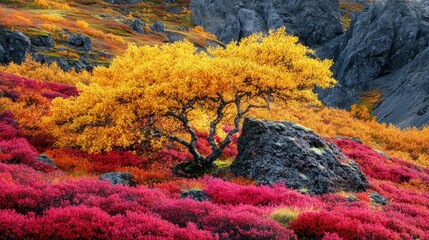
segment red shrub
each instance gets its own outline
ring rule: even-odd
[[[214,203],[223,204],[231,204],[236,205],[245,204],[263,206],[275,206],[282,205],[298,207],[309,207],[320,206],[321,202],[314,198],[300,193],[293,189],[286,188],[284,184],[276,184],[272,186],[244,186],[226,182],[219,179],[208,179],[206,182],[206,186],[203,191],[208,194],[212,198]]]

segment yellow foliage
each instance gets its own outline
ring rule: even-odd
[[[60,22],[64,21],[64,18],[58,15],[54,14],[41,14],[39,18],[42,20],[52,22]]]
[[[76,22],[76,26],[82,28],[86,29],[87,27],[88,29],[89,25],[86,21],[81,20],[77,20]]]
[[[66,1],[62,0],[35,0],[34,2],[39,6],[43,8],[50,9],[58,9],[67,10],[71,10],[71,8]]]
[[[254,35],[243,40],[240,44],[232,43],[225,48],[209,48],[208,53],[200,52],[189,42],[178,42],[170,45],[138,47],[132,44],[123,55],[115,58],[109,68],[98,67],[94,70],[91,85],[77,85],[82,94],[76,98],[53,100],[53,115],[46,120],[54,125],[53,132],[60,140],[58,144],[63,147],[75,146],[93,152],[104,150],[109,151],[115,147],[128,148],[135,148],[153,135],[176,136],[185,130],[189,132],[195,126],[208,126],[208,123],[201,123],[200,112],[206,114],[211,122],[217,117],[221,106],[222,118],[215,131],[224,124],[234,125],[247,113],[246,108],[265,107],[272,102],[279,102],[295,107],[303,103],[320,104],[312,90],[315,86],[324,88],[332,86],[335,82],[329,69],[333,62],[311,58],[306,55],[311,51],[299,43],[297,38],[286,35],[285,28],[265,36]],[[190,136],[184,136],[183,141],[190,141]]]
[[[356,117],[358,119],[368,121],[376,121],[376,117],[372,116],[370,112],[366,106],[363,106],[353,105],[352,104],[350,113],[351,111],[352,116]]]
[[[35,61],[29,56],[27,56],[26,60],[20,65],[12,63],[6,66],[0,66],[0,71],[10,74],[29,78],[41,81],[54,82],[67,84],[74,85],[78,83],[88,83],[91,76],[90,72],[84,71],[78,73],[73,70],[69,72],[64,71],[55,63],[48,65],[39,63]]]

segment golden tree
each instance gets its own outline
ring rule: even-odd
[[[116,148],[127,149],[140,149],[145,141],[160,138],[178,143],[186,147],[193,156],[196,163],[204,168],[210,167],[231,141],[232,136],[239,131],[240,122],[252,109],[259,108],[268,109],[271,103],[276,102],[294,105],[305,103],[318,104],[317,96],[313,91],[314,87],[326,88],[332,86],[335,82],[330,71],[331,61],[324,61],[311,57],[312,51],[299,43],[296,37],[287,36],[284,29],[270,32],[267,36],[254,35],[242,40],[239,44],[232,43],[223,48],[210,48],[205,52],[199,52],[189,41],[160,46],[149,46],[137,47],[131,44],[124,55],[115,58],[109,68],[101,67],[95,69],[90,85],[79,85],[80,96],[68,99],[54,99],[52,110],[53,114],[48,120],[55,125],[53,132],[59,139],[60,146],[74,146],[90,151],[108,151]],[[208,133],[208,140],[212,152],[204,157],[197,149],[197,125]],[[220,140],[215,140],[216,135],[226,123],[234,128]]]

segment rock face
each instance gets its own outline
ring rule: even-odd
[[[321,44],[342,34],[343,30],[340,19],[339,5],[338,0],[328,0],[324,1],[314,0],[307,0],[305,1],[295,0],[192,0],[190,7],[192,11],[192,18],[195,24],[203,26],[208,31],[215,34],[220,40],[227,43],[231,41],[236,41],[253,33],[260,32],[266,33],[270,29],[276,29],[282,26],[286,26],[288,32],[295,35],[299,36],[302,42],[310,46],[315,46]]]
[[[429,124],[429,52],[429,47],[422,52],[411,62],[399,70],[393,73],[374,80],[373,83],[374,88],[383,89],[383,100],[373,112],[379,121],[394,123],[403,128],[410,126],[418,126],[418,127]]]
[[[335,64],[333,68],[336,77],[340,82],[339,87],[326,97],[324,97],[324,101],[330,105],[346,108],[357,101],[360,92],[369,90],[370,89],[374,79],[398,70],[411,61],[428,46],[429,36],[429,2],[398,0],[389,0],[387,1],[378,1],[354,16],[350,27],[338,47],[334,60]]]
[[[357,192],[364,191],[370,187],[365,176],[355,162],[348,160],[336,146],[327,142],[322,138],[314,133],[310,130],[296,124],[288,122],[276,122],[264,121],[248,118],[244,122],[242,133],[238,141],[238,154],[231,167],[232,172],[238,175],[251,178],[262,184],[272,184],[278,182],[284,182],[287,186],[314,194],[321,194],[342,191]]]
[[[25,60],[26,54],[30,52],[31,48],[31,39],[26,36],[19,31],[11,32],[0,28],[0,64],[7,64],[13,62],[20,64]]]
[[[120,184],[130,186],[134,186],[135,184],[133,180],[132,174],[128,172],[109,172],[111,173],[107,173],[99,177],[100,180],[108,180],[111,184],[115,185]]]

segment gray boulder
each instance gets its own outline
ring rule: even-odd
[[[68,42],[71,46],[79,50],[88,51],[90,51],[92,48],[92,42],[90,37],[84,35],[78,34],[74,34],[69,37]]]
[[[165,32],[165,26],[162,22],[157,20],[151,27],[150,25],[150,29],[155,32]]]
[[[302,42],[310,46],[314,46],[319,45],[342,34],[343,30],[340,19],[340,14],[338,0],[328,0],[324,1],[314,0],[301,1],[297,0],[252,0],[248,1],[236,0],[192,0],[189,7],[192,11],[192,18],[194,23],[202,26],[208,31],[215,34],[220,40],[227,43],[234,40],[238,40],[252,33],[263,32],[268,32],[269,29],[276,29],[282,26],[286,26],[288,32],[295,35],[299,36]],[[240,25],[237,24],[237,18]]]
[[[133,177],[131,173],[127,172],[109,172],[99,177],[100,180],[106,180],[110,182],[111,184],[115,185],[120,184],[128,186],[134,186],[135,184],[134,180],[133,182]]]
[[[145,32],[144,27],[145,29],[146,24],[142,22],[143,21],[139,18],[136,18],[132,24],[132,29],[136,32],[142,34],[146,33]]]
[[[188,191],[182,192],[180,195],[181,198],[188,198],[193,199],[193,200],[202,202],[203,201],[210,201],[212,200],[210,196],[207,195],[207,194],[200,190],[190,190]]]
[[[370,199],[371,197],[372,202],[383,205],[388,205],[389,202],[388,202],[387,198],[383,196],[376,192],[374,192],[370,194]]]
[[[14,62],[20,64],[25,60],[26,56],[31,50],[31,40],[25,35],[19,31],[11,32],[4,29],[0,29],[0,64],[9,64],[10,62]]]
[[[58,168],[54,162],[50,157],[45,154],[43,154],[39,156],[35,159],[38,161],[51,166],[55,169],[59,169]]]
[[[356,192],[364,191],[370,187],[365,176],[356,163],[346,158],[342,152],[334,145],[325,141],[323,138],[317,135],[311,130],[294,123],[286,122],[278,122],[264,121],[248,118],[244,120],[242,133],[238,141],[238,154],[231,167],[231,171],[239,176],[242,176],[256,180],[259,184],[272,184],[278,182],[283,182],[289,187],[313,194],[321,194],[341,191]]]

